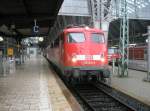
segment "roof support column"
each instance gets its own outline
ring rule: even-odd
[[[148,77],[144,78],[144,81],[150,82],[150,27],[149,25],[147,31],[148,29],[148,41],[147,50],[148,52],[147,55],[148,53],[147,58],[147,76]]]

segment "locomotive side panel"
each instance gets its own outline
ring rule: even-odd
[[[47,59],[51,61],[53,63],[59,67],[61,67],[59,65],[60,61],[59,63],[60,59],[60,51],[58,46],[55,46],[51,44],[51,45],[52,46],[47,49],[48,50],[47,55]]]

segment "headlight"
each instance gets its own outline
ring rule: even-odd
[[[101,55],[101,61],[104,62],[105,62],[105,57],[103,52]]]
[[[105,57],[103,52],[102,54],[98,55],[93,55],[93,60],[97,60],[100,61],[105,62]]]
[[[75,63],[77,60],[76,56],[75,58],[74,56],[72,59],[72,63],[73,61]]]
[[[105,62],[105,58],[101,58],[101,61],[104,62]]]

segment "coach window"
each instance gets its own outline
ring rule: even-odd
[[[52,42],[50,46],[52,49],[54,46],[54,42]]]
[[[64,44],[64,38],[62,33],[60,37],[61,44]]]
[[[85,37],[83,33],[68,33],[67,38],[68,36],[68,43],[80,43],[85,42]]]
[[[92,41],[96,43],[104,43],[104,35],[97,33],[92,33],[91,36]]]
[[[59,47],[59,38],[57,38],[54,42],[54,47]]]

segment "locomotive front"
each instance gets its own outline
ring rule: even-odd
[[[69,77],[67,78],[77,78],[81,80],[85,78],[91,78],[95,77],[99,79],[108,78],[110,74],[109,71],[108,67],[107,50],[107,42],[105,38],[104,39],[104,34],[101,30],[97,29],[89,28],[85,27],[87,28],[71,28],[66,30],[65,33],[65,41],[63,54],[64,56],[64,60],[63,62],[65,74]]]

